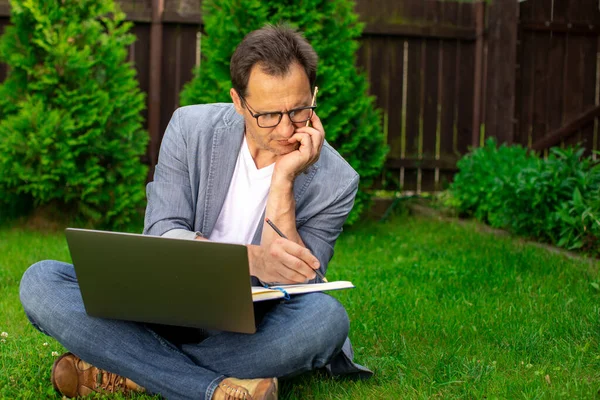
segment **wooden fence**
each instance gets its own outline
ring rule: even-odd
[[[520,25],[519,29],[520,41],[518,48],[518,71],[517,75],[514,141],[533,148],[540,149],[559,144],[563,141],[569,144],[583,143],[588,151],[598,150],[597,118],[599,114],[598,101],[598,72],[598,40],[600,33],[600,17],[599,2],[595,0],[538,0],[524,2],[520,8]]]
[[[380,187],[415,192],[443,189],[456,171],[456,162],[472,146],[478,146],[485,137],[494,136],[502,142],[518,143],[537,149],[544,149],[552,145],[583,143],[589,152],[599,149],[598,137],[599,97],[598,39],[600,35],[600,13],[597,0],[530,0],[520,3],[515,0],[496,0],[491,3],[432,0],[357,0],[356,9],[365,25],[357,63],[367,74],[378,105],[384,112],[384,126],[390,151]],[[192,78],[192,69],[199,61],[201,21],[200,0],[120,0],[122,8],[133,23],[137,41],[131,46],[129,55],[137,71],[141,89],[148,94],[145,116],[151,140],[146,161],[153,167],[156,163],[161,139],[172,113],[179,104],[179,94],[184,84]],[[0,32],[9,22],[9,9],[7,0],[0,0]],[[6,75],[6,67],[0,64],[0,80]]]
[[[370,0],[357,2],[357,10],[367,24],[363,35],[358,64],[364,67],[370,79],[371,91],[377,98],[377,105],[384,110],[384,128],[390,149],[382,186],[392,189],[399,185],[406,191],[435,190],[452,177],[458,159],[471,145],[479,143],[479,126],[481,122],[481,108],[474,105],[481,103],[483,55],[484,3],[464,3],[414,0],[410,1]]]

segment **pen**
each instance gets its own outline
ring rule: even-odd
[[[313,108],[316,104],[316,97],[318,92],[318,88],[316,85],[315,87],[312,102],[311,106],[313,106]],[[307,128],[310,124],[310,120],[306,122],[306,123]],[[271,226],[273,226],[272,224]],[[278,233],[280,233],[279,231]]]
[[[287,238],[279,229],[269,218],[265,218],[265,220],[273,229],[279,236],[285,239],[287,239]],[[313,271],[320,277],[322,281],[327,283],[328,282],[326,278],[322,275],[320,271],[318,269]]]

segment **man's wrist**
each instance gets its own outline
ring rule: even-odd
[[[271,190],[275,189],[281,191],[289,191],[293,190],[293,188],[295,177],[290,175],[274,173],[271,180]]]
[[[260,280],[259,272],[260,268],[258,267],[262,261],[261,254],[262,250],[260,246],[248,244],[247,246],[246,244],[248,257],[249,267],[249,273],[251,276],[255,276]]]

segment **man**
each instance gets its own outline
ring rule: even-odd
[[[300,34],[286,27],[268,26],[249,34],[237,48],[231,60],[232,103],[182,107],[175,112],[164,136],[153,182],[149,183],[144,234],[247,244],[251,275],[255,285],[261,282],[297,283],[319,281],[315,269],[325,274],[335,242],[352,207],[358,186],[358,175],[324,140],[324,128],[312,105],[312,89],[316,79],[317,54]],[[362,377],[370,376],[370,371],[353,363],[351,348],[347,337],[349,322],[343,306],[330,296],[320,293],[301,295],[280,303],[269,302],[255,306],[260,322],[254,335],[225,332],[208,332],[89,317],[85,312],[72,265],[53,261],[42,261],[29,268],[21,281],[21,300],[28,317],[36,328],[54,337],[70,351],[55,361],[52,373],[53,386],[64,395],[75,396],[100,391],[146,391],[170,398],[235,399],[277,399],[277,379],[324,367],[334,374],[355,373]],[[264,216],[273,221],[288,238],[280,238],[273,229],[264,226]]]

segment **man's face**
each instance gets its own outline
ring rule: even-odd
[[[287,111],[298,108],[311,105],[310,83],[304,70],[299,64],[295,63],[290,67],[288,74],[283,77],[276,77],[265,74],[257,64],[252,68],[246,93],[244,99],[249,107],[256,113]],[[297,143],[288,143],[287,140],[293,135],[295,130],[305,124],[295,124],[290,121],[288,115],[284,114],[280,122],[276,127],[268,128],[259,127],[256,119],[232,89],[232,96],[237,112],[245,117],[246,136],[251,153],[256,161],[256,157],[266,151],[275,156],[280,156],[289,153],[297,148]]]

